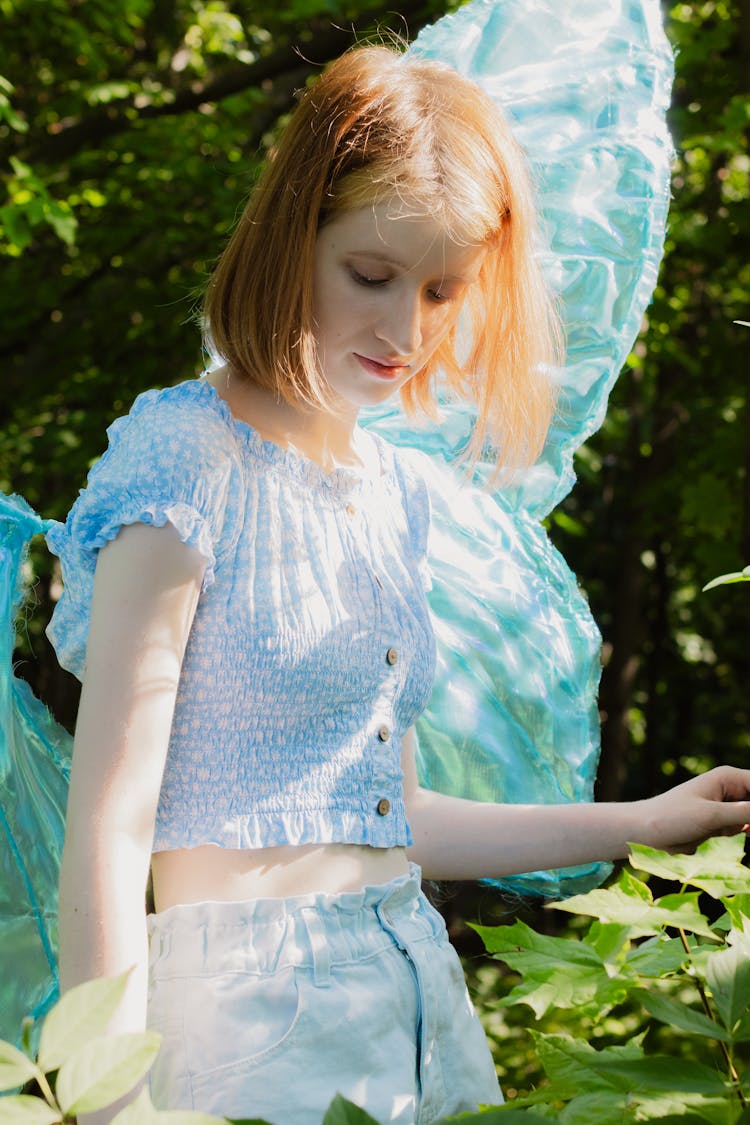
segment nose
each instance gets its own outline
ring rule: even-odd
[[[415,292],[407,294],[403,292],[395,293],[388,303],[387,309],[383,310],[376,329],[376,335],[387,345],[394,355],[403,358],[411,357],[418,351],[422,343],[422,317],[421,296]]]

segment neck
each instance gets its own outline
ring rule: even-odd
[[[266,440],[297,451],[329,470],[341,467],[371,467],[357,439],[358,410],[351,406],[336,412],[293,404],[278,398],[259,384],[234,376],[227,367],[212,371],[207,378],[226,401],[235,417],[247,422]]]

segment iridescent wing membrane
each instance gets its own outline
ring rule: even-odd
[[[444,400],[440,425],[414,429],[394,405],[372,413],[368,423],[395,443],[412,449],[430,489],[433,513],[429,555],[434,584],[430,596],[439,646],[439,668],[432,700],[418,725],[420,781],[429,788],[484,801],[549,803],[591,800],[599,750],[598,691],[600,637],[576,580],[539,522],[566,496],[574,483],[573,454],[602,423],[609,392],[629,353],[655,284],[664,241],[672,148],[665,120],[673,73],[672,53],[664,34],[657,0],[499,0],[475,0],[421,32],[410,50],[448,63],[483,87],[507,114],[530,162],[542,220],[542,259],[549,282],[561,301],[567,341],[566,365],[557,372],[559,407],[540,461],[508,489],[483,490],[490,466],[481,464],[471,482],[456,467],[472,428],[473,413],[466,405]],[[606,864],[586,868],[535,873],[503,881],[505,888],[548,896],[574,893],[604,877]]]

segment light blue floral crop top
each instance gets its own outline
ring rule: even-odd
[[[385,847],[411,843],[402,793],[401,737],[428,702],[434,674],[435,646],[424,593],[429,509],[425,484],[405,466],[393,447],[375,435],[382,474],[377,480],[346,469],[327,473],[314,463],[261,438],[248,424],[238,421],[205,378],[138,396],[130,413],[109,427],[109,448],[94,467],[65,524],[54,524],[46,539],[61,560],[64,590],[48,630],[61,664],[83,679],[96,552],[127,523],[173,524],[183,540],[206,556],[207,569],[183,664],[156,821],[154,851],[212,843],[234,849],[333,841]]]

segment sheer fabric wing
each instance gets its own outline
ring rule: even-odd
[[[538,522],[566,496],[574,482],[574,451],[601,425],[609,392],[632,346],[655,283],[664,240],[672,147],[665,121],[673,72],[672,54],[662,28],[658,0],[533,0],[475,0],[421,33],[410,50],[446,62],[481,85],[503,108],[529,158],[542,216],[542,261],[552,287],[560,296],[567,338],[567,364],[555,373],[560,393],[558,410],[541,459],[511,489],[482,492],[489,466],[481,463],[473,481],[461,480],[454,467],[471,431],[474,416],[467,405],[445,402],[440,426],[414,430],[395,406],[373,413],[368,422],[398,445],[413,447],[430,488],[433,516],[430,556],[433,578],[431,601],[439,643],[439,673],[431,703],[418,726],[420,779],[429,788],[490,801],[555,803],[591,799],[599,751],[597,708],[599,636],[576,580]],[[553,896],[574,892],[601,879],[608,868],[595,865],[585,870],[534,873],[502,882],[508,889]]]
[[[62,847],[71,745],[70,735],[54,721],[26,684],[12,673],[14,625],[22,594],[21,573],[28,540],[47,526],[21,498],[0,496],[0,736],[0,992],[0,1038],[18,1041],[24,1016],[40,1017],[57,996],[57,884]]]

